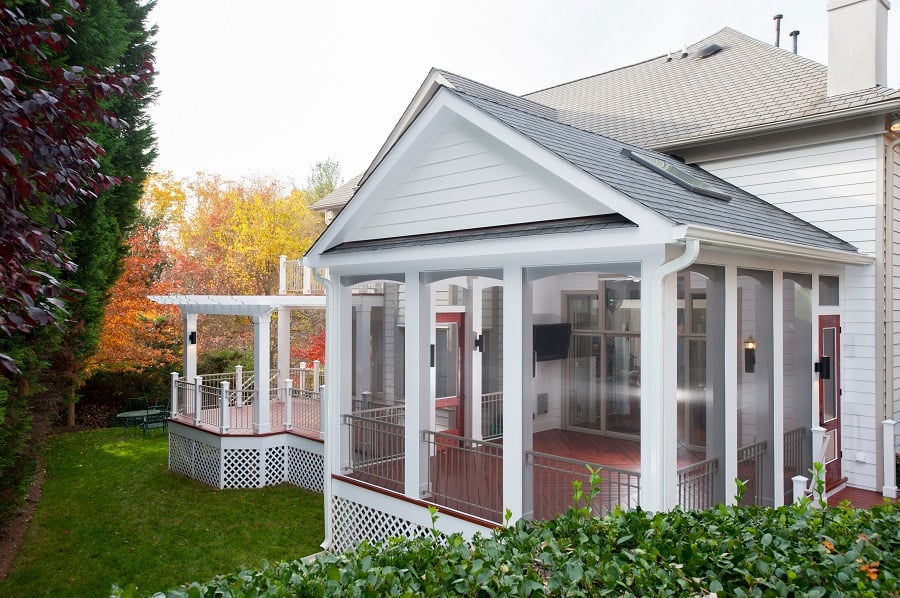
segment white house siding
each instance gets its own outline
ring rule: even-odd
[[[466,122],[458,121],[439,134],[427,151],[422,152],[409,172],[385,194],[383,200],[354,236],[359,239],[374,239],[453,230],[461,230],[517,223],[558,219],[610,212],[599,204],[551,177],[515,152]]]
[[[876,246],[876,200],[877,146],[881,138],[867,137],[707,162],[701,165],[714,174],[848,241],[865,253],[874,254]],[[874,321],[876,280],[874,266],[848,268],[844,281],[842,303],[842,384],[844,474],[852,486],[876,489],[875,405],[876,363],[874,357],[875,330]]]

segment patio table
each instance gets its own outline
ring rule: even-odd
[[[122,423],[122,424],[127,432],[128,426],[139,427],[143,422],[145,417],[158,414],[162,412],[160,409],[152,408],[138,410],[130,411],[119,413],[116,416],[117,421]]]

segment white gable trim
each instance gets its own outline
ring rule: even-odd
[[[565,184],[588,197],[595,198],[608,208],[636,223],[647,239],[663,240],[672,238],[672,223],[656,213],[580,169],[449,91],[440,89],[357,192],[307,254],[313,264],[326,249],[341,243],[354,240],[353,234],[375,209],[372,199],[384,194],[396,184],[413,165],[418,157],[452,119],[461,118],[510,149],[556,177]]]

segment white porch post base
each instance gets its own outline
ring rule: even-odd
[[[883,428],[883,432],[882,436],[883,442],[884,484],[882,491],[882,495],[892,499],[897,498],[896,473],[896,453],[894,445],[894,433],[896,421],[889,419],[882,422]]]

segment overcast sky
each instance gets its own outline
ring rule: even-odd
[[[799,54],[826,63],[826,0],[570,0],[455,0],[451,2],[400,0],[257,0],[253,2],[224,0],[160,0],[150,19],[159,26],[156,51],[160,97],[152,112],[159,143],[159,156],[154,167],[184,177],[203,171],[237,178],[249,174],[277,174],[303,187],[312,164],[329,157],[339,161],[345,181],[367,167],[433,65],[518,95],[651,58],[691,44],[727,26],[774,44],[774,14],[782,12],[782,47],[790,47],[789,31],[800,29]],[[888,85],[900,88],[900,1],[889,16]]]

